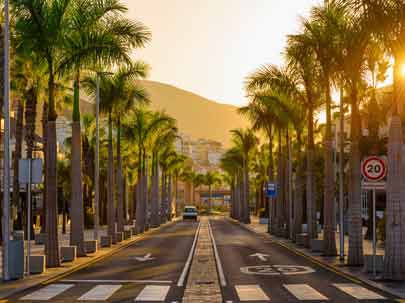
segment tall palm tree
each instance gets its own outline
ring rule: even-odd
[[[79,94],[81,69],[104,65],[119,64],[123,62],[130,63],[130,50],[134,47],[143,47],[150,38],[150,32],[141,24],[132,22],[121,15],[128,9],[117,1],[76,0],[71,3],[74,17],[69,24],[70,26],[61,48],[63,52],[59,70],[66,73],[74,73],[74,92],[72,118],[72,200],[71,244],[77,246],[77,255],[85,255],[83,243],[83,193],[81,177],[81,152],[80,99]],[[122,232],[122,224],[118,224],[118,230]]]
[[[148,102],[148,98],[143,88],[136,83],[135,79],[146,77],[147,67],[144,63],[138,62],[126,67],[121,67],[113,76],[104,75],[100,76],[100,111],[107,115],[108,123],[108,178],[107,182],[108,202],[108,235],[110,235],[115,243],[115,218],[116,216],[115,209],[114,173],[113,136],[113,130],[115,117],[119,115],[126,108],[135,101],[144,102]],[[90,95],[95,96],[97,87],[97,81],[96,76],[86,78],[83,82],[84,87]],[[121,137],[121,131],[116,133]]]
[[[337,62],[342,72],[349,94],[351,110],[351,138],[350,155],[349,212],[349,242],[348,263],[351,265],[363,265],[363,239],[362,228],[361,205],[361,181],[360,166],[361,158],[359,142],[361,135],[361,127],[360,112],[359,108],[360,100],[359,92],[364,82],[363,76],[367,68],[367,52],[371,37],[371,32],[364,14],[345,9],[345,15],[341,23],[336,23],[337,31],[339,34],[339,47],[341,51],[336,53]]]
[[[147,185],[146,181],[148,177],[147,162],[149,162],[150,150],[154,138],[159,131],[165,126],[173,123],[173,119],[165,114],[153,112],[142,106],[138,106],[130,113],[132,113],[125,122],[123,126],[123,136],[128,140],[133,142],[138,145],[137,153],[138,165],[138,181],[137,192],[136,215],[136,226],[139,233],[145,231],[147,206]]]
[[[47,267],[55,267],[60,265],[58,242],[57,221],[57,169],[56,165],[57,161],[56,154],[56,120],[57,116],[55,100],[55,80],[58,70],[58,62],[61,49],[69,24],[75,16],[71,10],[72,0],[58,0],[52,1],[34,0],[30,1],[22,0],[13,1],[14,11],[16,16],[16,35],[20,46],[28,52],[34,53],[46,63],[48,80],[48,98],[47,102],[48,108],[46,136],[47,137],[46,148],[46,204],[47,208],[46,217],[46,227],[47,235],[45,248]],[[42,15],[42,19],[37,17]]]
[[[220,175],[215,171],[208,171],[204,176],[204,183],[207,187],[208,186],[209,193],[208,202],[208,212],[210,213],[212,209],[212,187],[218,184],[220,184],[221,180]]]
[[[297,81],[297,86],[302,87],[301,101],[307,109],[306,116],[308,136],[307,134],[306,153],[306,199],[307,229],[310,240],[317,237],[315,214],[316,212],[315,194],[314,158],[315,152],[314,133],[315,123],[314,114],[320,104],[319,99],[319,90],[317,86],[319,78],[319,67],[316,62],[314,53],[307,43],[302,34],[288,36],[287,45],[285,52],[285,57],[289,68],[295,72]]]
[[[249,167],[250,155],[258,143],[258,140],[253,131],[249,129],[245,130],[241,129],[231,130],[233,137],[233,143],[242,150],[243,158],[243,204],[243,212],[242,219],[244,223],[249,224],[250,222],[249,196]]]
[[[332,2],[322,6],[315,6],[312,10],[309,20],[303,20],[303,29],[302,38],[315,54],[321,70],[322,78],[321,84],[325,98],[326,116],[326,125],[324,137],[324,160],[325,164],[324,195],[324,255],[337,255],[334,219],[335,209],[334,211],[335,191],[334,182],[332,134],[332,114],[331,110],[332,102],[331,94],[332,78],[336,67],[336,63],[333,59],[337,48],[339,30],[336,24],[341,23],[344,18],[344,9]]]

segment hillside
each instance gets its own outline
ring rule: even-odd
[[[159,110],[164,110],[170,115],[177,119],[180,132],[189,135],[195,139],[201,138],[215,140],[223,143],[225,147],[229,147],[231,137],[229,131],[235,128],[242,128],[248,126],[248,121],[236,112],[237,107],[229,105],[220,104],[197,95],[170,85],[152,81],[143,81],[144,86],[150,95],[152,103],[152,108]]]

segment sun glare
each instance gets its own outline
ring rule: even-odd
[[[401,73],[402,77],[405,77],[405,63],[403,63],[401,67]]]

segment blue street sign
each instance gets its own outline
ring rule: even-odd
[[[269,198],[275,198],[277,195],[277,186],[276,184],[272,182],[268,182],[266,186],[266,193]]]

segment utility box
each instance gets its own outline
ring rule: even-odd
[[[24,241],[22,240],[10,240],[9,245],[9,266],[10,264],[9,271],[10,279],[22,279],[24,276]]]

